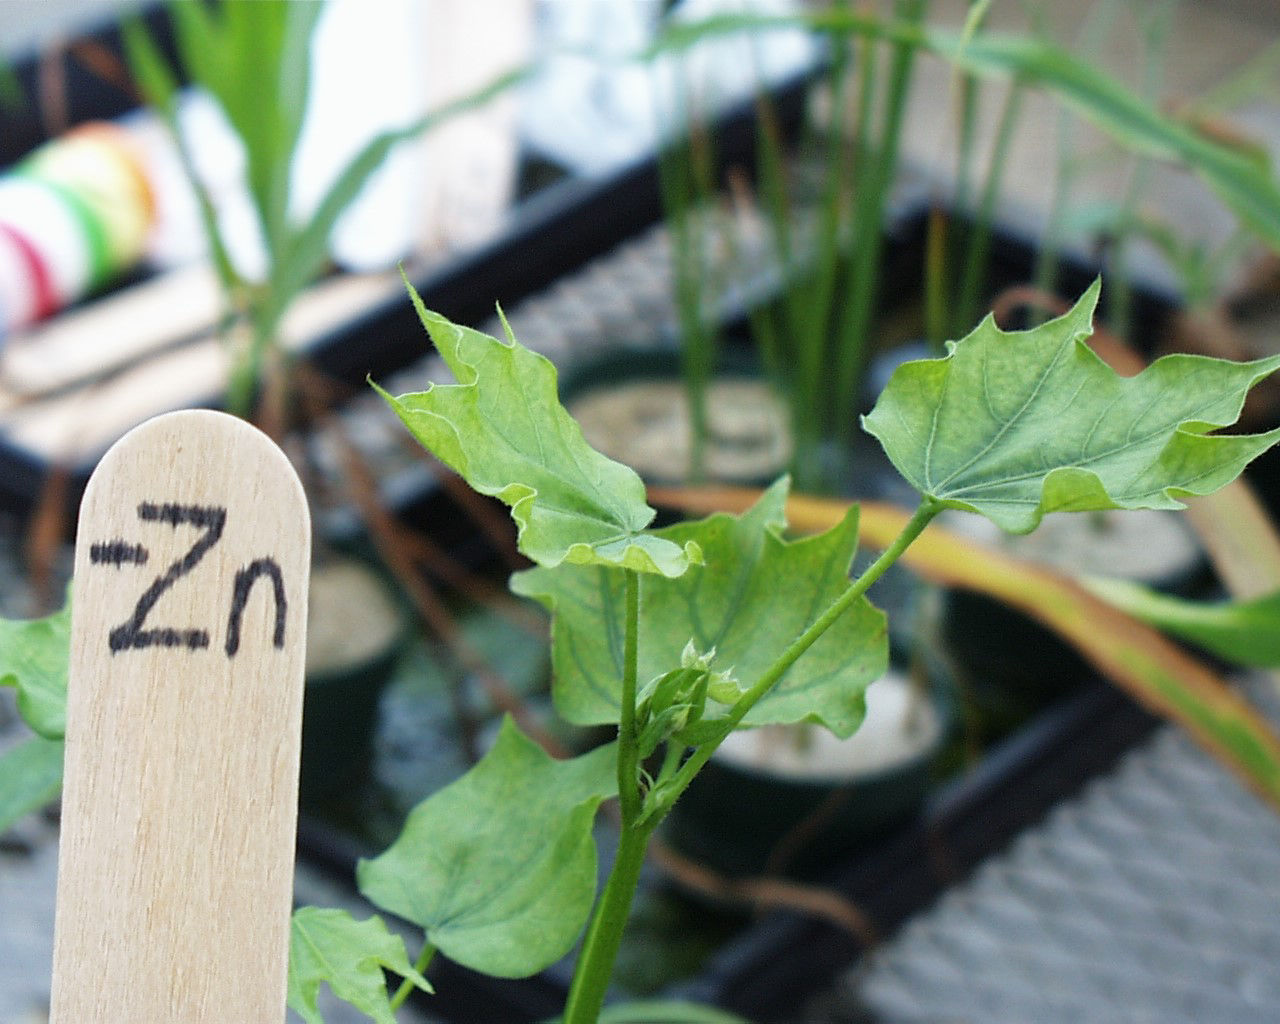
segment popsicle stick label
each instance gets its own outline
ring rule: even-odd
[[[160,416],[135,429],[109,451],[90,480],[81,506],[73,593],[72,640],[51,1020],[56,1024],[181,1021],[187,1024],[284,1021],[295,833],[310,536],[306,502],[296,476],[281,452],[255,428],[221,413],[190,411]]]

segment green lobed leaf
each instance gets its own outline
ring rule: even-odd
[[[904,551],[902,563],[934,583],[978,591],[1031,615],[1075,645],[1088,660],[1141,703],[1183,725],[1194,739],[1275,807],[1280,810],[1280,740],[1265,719],[1220,678],[1153,631],[1142,628],[1124,615],[1118,615],[1101,601],[1090,599],[1077,583],[1046,567],[1023,563],[952,534],[934,524]],[[861,532],[865,543],[880,550],[891,546],[910,522],[910,513],[894,505],[866,501],[861,509]],[[693,511],[746,506],[749,490],[695,489],[666,489],[662,496],[663,505]],[[788,501],[788,510],[798,529],[815,530],[840,522],[847,511],[847,501],[799,496]]]
[[[62,784],[64,753],[64,743],[33,735],[0,755],[0,834],[23,816],[48,804],[57,796]]]
[[[403,939],[389,932],[384,922],[375,915],[361,922],[343,910],[303,906],[292,916],[288,981],[288,1004],[309,1024],[325,1024],[317,1005],[317,996],[322,983],[327,983],[334,995],[358,1009],[380,1024],[397,1024],[390,1002],[384,970],[393,972],[427,993],[433,991],[428,981],[409,963]]]
[[[44,618],[32,620],[0,620],[0,684],[16,687],[19,712],[30,727],[46,739],[59,740],[65,735],[67,679],[70,649],[70,604],[69,600],[62,610]]]
[[[857,507],[853,507],[839,525],[817,536],[787,542],[782,536],[788,483],[784,477],[767,490],[756,505],[739,517],[722,514],[656,531],[674,544],[696,543],[706,556],[706,566],[676,580],[648,576],[642,581],[638,679],[655,680],[683,664],[682,652],[690,641],[698,651],[716,650],[716,666],[748,687],[848,585],[848,572],[857,544]],[[562,566],[554,571],[538,567],[513,575],[512,590],[537,600],[553,611],[554,698],[560,714],[579,725],[618,722],[624,625],[622,574],[595,567]],[[883,673],[888,661],[885,616],[863,598],[832,627],[748,714],[745,725],[820,721],[839,736],[851,735],[864,717],[864,689]]]
[[[1234,479],[1252,459],[1280,440],[1280,429],[1257,435],[1214,435],[1210,430],[1235,423],[1249,388],[1280,366],[1280,357],[1242,363],[1191,355],[1166,355],[1133,378],[1120,378],[1086,344],[1101,285],[1096,280],[1072,309],[1057,319],[1025,332],[1002,332],[990,316],[960,342],[948,342],[948,356],[899,366],[863,425],[880,441],[899,472],[923,494],[947,506],[979,512],[1012,533],[1030,532],[1046,512],[1117,508],[1182,508],[1179,497],[1210,493]]]
[[[1137,584],[1117,579],[1089,578],[1082,581],[1086,587],[1107,602],[1165,632],[1194,644],[1233,664],[1257,667],[1280,668],[1280,590],[1251,600],[1222,602],[1198,602],[1166,595]]]
[[[500,978],[529,976],[568,953],[590,912],[596,890],[597,857],[591,828],[599,803],[617,792],[615,746],[609,745],[567,761],[554,761],[506,719],[494,747],[464,776],[427,799],[411,812],[401,835],[380,857],[359,863],[359,890],[379,907],[423,927],[430,942],[453,961]]]
[[[459,383],[434,386],[423,392],[393,397],[374,385],[416,438],[478,491],[507,503],[519,528],[519,550],[538,564],[552,567],[562,562],[613,566],[676,578],[701,559],[696,545],[677,543],[644,531],[656,514],[644,499],[644,486],[637,473],[591,449],[557,397],[555,368],[549,361],[519,345],[509,331],[507,344],[428,310],[406,280],[418,316]]]

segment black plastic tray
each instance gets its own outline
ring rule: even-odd
[[[1156,721],[1109,685],[1094,680],[993,749],[977,769],[938,794],[918,821],[863,853],[823,881],[859,905],[882,938],[1011,841],[1024,828],[1040,819],[1054,804],[1076,792],[1150,731]],[[857,959],[863,950],[851,935],[828,924],[790,914],[773,913],[747,925],[693,977],[675,986],[669,994],[723,1006],[762,1024],[785,1018]],[[534,978],[516,982],[489,978],[440,960],[433,969],[438,994],[421,1001],[425,1012],[452,1020],[520,1024],[543,1020],[560,1012],[566,988],[566,965],[560,964]],[[893,225],[885,256],[882,297],[900,299],[918,289],[926,242],[928,211],[917,209]],[[312,820],[300,829],[300,851],[307,859],[351,883],[356,859],[374,852]],[[1004,231],[995,239],[989,279],[992,290],[1025,279],[1036,253],[1032,242]],[[1152,348],[1174,305],[1165,297],[1140,290],[1134,295],[1139,347]],[[1069,293],[1084,291],[1098,270],[1069,261],[1063,265],[1062,286]],[[432,508],[441,496],[430,492],[421,498],[421,508]]]
[[[1096,682],[994,750],[978,771],[943,792],[919,822],[845,866],[830,882],[861,906],[885,935],[1060,801],[1149,731],[1153,720],[1111,688]],[[511,305],[655,222],[660,214],[657,163],[651,158],[599,181],[566,180],[525,202],[496,242],[414,282],[430,306],[461,322],[478,323],[490,315],[495,299]],[[861,951],[851,936],[814,921],[777,913],[761,919],[721,950],[702,973],[680,986],[680,993],[733,1009],[763,1024],[791,1011],[856,959]],[[442,960],[432,969],[438,993],[422,1003],[428,1014],[461,1021],[532,1022],[559,1013],[564,995],[563,975],[551,972],[519,983],[484,977]],[[327,372],[352,380],[390,372],[421,352],[421,332],[408,302],[394,301],[371,311],[328,336],[315,339],[310,356]],[[357,857],[373,852],[317,822],[304,820],[299,831],[300,855],[351,884]],[[31,507],[51,467],[27,453],[0,443],[0,502],[25,511]],[[902,282],[918,285],[927,221],[921,213],[899,223],[886,261],[884,293],[900,295]],[[1029,241],[1005,235],[993,245],[992,282],[1024,279],[1035,249]],[[73,85],[72,120],[120,114],[128,106],[95,83]],[[744,161],[753,136],[752,116],[745,110],[727,118],[719,131],[719,154],[724,161]],[[0,161],[8,162],[40,141],[38,126],[5,123]],[[1166,301],[1140,293],[1135,318],[1151,332],[1169,309]],[[798,119],[803,81],[780,91],[779,107],[792,124]],[[1095,271],[1071,264],[1064,269],[1064,288],[1081,292]],[[74,491],[83,485],[92,465],[73,467]],[[19,67],[20,78],[32,83],[32,68]],[[440,500],[439,494],[422,497],[427,504]]]
[[[491,242],[421,276],[412,282],[428,306],[461,323],[476,325],[492,316],[496,301],[510,306],[661,219],[659,160],[653,154],[600,178],[565,178],[518,203],[500,235]],[[362,383],[367,375],[380,376],[403,366],[422,353],[422,330],[407,298],[396,297],[356,316],[339,329],[310,340],[304,355],[322,371],[352,383]],[[31,511],[52,468],[45,459],[0,437],[0,506],[19,513]],[[722,165],[750,165],[756,119],[753,104],[746,103],[725,114],[717,123],[717,157]],[[129,108],[117,96],[104,94],[77,78],[71,121],[118,114]],[[780,126],[788,134],[798,127],[810,74],[803,72],[772,93]],[[40,141],[35,125],[20,121],[14,128],[19,138],[9,138],[10,125],[0,117],[0,138],[8,142],[0,154],[15,158]],[[70,501],[76,501],[100,454],[79,465],[61,468],[71,472]],[[102,44],[118,48],[118,33],[112,28],[100,34]],[[22,64],[18,76],[26,81],[35,71]],[[221,396],[210,395],[205,405],[218,407]],[[151,15],[163,38],[164,19]]]
[[[939,792],[918,820],[877,844],[820,881],[856,904],[883,939],[912,915],[927,908],[944,890],[967,877],[984,860],[1002,850],[1022,831],[1108,769],[1159,722],[1110,685],[1092,681],[991,750],[977,768]],[[672,987],[667,994],[721,1006],[760,1024],[784,1020],[856,961],[865,950],[851,934],[819,920],[779,911],[747,925],[712,957],[699,974]],[[566,991],[564,971],[554,968],[534,978],[516,981],[491,978],[439,959],[431,969],[436,995],[419,997],[422,1010],[436,1017],[463,1022],[482,1020],[489,1024],[532,1024],[560,1013]],[[299,828],[299,855],[352,888],[357,859],[376,853],[329,826],[305,816]]]

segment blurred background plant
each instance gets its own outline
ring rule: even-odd
[[[854,439],[882,291],[884,235],[903,208],[901,140],[919,60],[929,57],[949,67],[948,130],[937,149],[954,139],[954,176],[928,185],[930,214],[917,329],[935,351],[976,323],[993,299],[988,285],[993,229],[1020,200],[1004,186],[1029,91],[1045,92],[1056,106],[1058,167],[1034,279],[1043,294],[1055,291],[1066,245],[1091,245],[1109,272],[1108,320],[1122,338],[1131,334],[1131,254],[1139,242],[1160,254],[1183,302],[1200,309],[1253,249],[1280,250],[1280,191],[1264,150],[1219,116],[1229,106],[1271,88],[1279,55],[1273,45],[1196,101],[1161,105],[1167,34],[1177,5],[1163,2],[1128,11],[1142,56],[1134,86],[1107,72],[1098,52],[1129,5],[1104,0],[1093,7],[1072,50],[1055,43],[1043,5],[1025,4],[1030,29],[1021,34],[988,29],[989,1],[971,2],[959,30],[933,27],[929,0],[897,0],[884,15],[845,3],[791,16],[732,15],[669,24],[650,54],[670,58],[700,40],[743,32],[756,41],[772,32],[806,26],[827,46],[798,144],[784,138],[767,92],[756,94],[760,124],[754,173],[716,174],[715,138],[690,89],[675,92],[670,121],[691,127],[664,155],[663,200],[673,239],[675,289],[692,423],[693,477],[703,476],[706,383],[722,346],[723,306],[716,295],[736,254],[752,251],[746,231],[765,231],[772,293],[742,309],[765,368],[789,403],[794,441],[792,471],[800,488],[842,488],[841,458],[831,455]],[[1236,223],[1228,240],[1211,244],[1143,209],[1157,162],[1186,167],[1217,195]],[[1102,201],[1071,198],[1081,177],[1103,165],[1127,181],[1120,196]],[[1082,149],[1078,137],[1082,121],[1102,130],[1102,142]],[[745,222],[729,212],[746,201],[758,207],[760,218]]]
[[[1052,5],[1025,3],[1028,30],[1008,35],[1008,6],[901,0],[870,7],[841,1],[824,8],[702,19],[706,6],[685,1],[643,63],[625,59],[643,44],[635,39],[601,67],[652,78],[654,107],[668,132],[688,131],[663,150],[661,184],[672,242],[670,254],[689,388],[701,395],[727,340],[724,313],[745,317],[764,366],[787,399],[797,444],[793,469],[804,488],[846,491],[850,481],[840,448],[854,432],[865,371],[880,348],[887,229],[905,209],[928,210],[924,263],[912,269],[910,330],[892,324],[892,339],[915,336],[936,347],[972,327],[992,299],[1003,229],[1019,215],[1018,147],[1048,123],[1057,128],[1041,180],[1053,186],[1032,314],[1050,306],[1068,280],[1066,251],[1094,255],[1105,264],[1112,326],[1134,323],[1123,278],[1142,279],[1156,251],[1188,310],[1221,311],[1242,263],[1260,246],[1275,249],[1280,219],[1275,182],[1257,145],[1223,116],[1239,102],[1273,92],[1280,45],[1267,49],[1224,83],[1189,100],[1162,100],[1172,5],[1102,0],[1068,48]],[[317,31],[313,5],[232,1],[217,5],[177,3],[179,62],[171,67],[139,27],[130,27],[129,53],[150,98],[179,136],[226,299],[222,327],[238,355],[228,405],[279,423],[291,356],[279,343],[281,318],[302,289],[329,269],[329,233],[353,194],[397,141],[435,123],[430,116],[385,133],[355,156],[310,214],[299,213],[288,172],[300,157],[297,118],[310,93],[309,40]],[[413,685],[458,714],[430,717],[409,701],[393,704],[391,741],[404,751],[459,730],[465,754],[402,787],[420,795],[475,758],[494,708],[543,717],[545,672],[530,656],[546,627],[427,539],[410,541],[378,498],[379,481],[344,440],[339,449],[361,513],[435,638],[443,669]],[[916,566],[923,576],[984,590],[1049,622],[1072,624],[1094,660],[1136,649],[1143,657],[1115,675],[1120,686],[1186,723],[1228,763],[1258,770],[1254,785],[1276,802],[1272,766],[1280,761],[1270,728],[1223,687],[1149,636],[1132,633],[1068,581],[951,548]],[[824,51],[798,132],[768,87],[756,89],[757,147],[751,166],[726,169],[715,124],[719,97],[700,79],[693,47],[736,38],[743,77],[764,83],[765,43],[784,31],[805,32]],[[241,262],[193,163],[181,125],[179,80],[187,78],[213,95],[245,147],[253,219],[260,225],[265,258],[259,267]],[[1159,213],[1146,201],[1169,162],[1191,168],[1220,195],[1235,225],[1226,239],[1206,239],[1192,225]],[[434,591],[434,581],[448,575],[493,615],[479,625]],[[1171,631],[1189,613],[1115,590],[1109,596]],[[1140,43],[1141,58],[1111,77],[1102,72],[1113,36]],[[1208,609],[1236,630],[1270,628],[1258,607]],[[44,756],[24,798],[39,804],[57,789],[57,773]],[[766,258],[744,275],[764,284],[757,302],[728,265],[764,251]],[[1124,183],[1118,194],[1099,201],[1090,188],[1098,171],[1118,173]],[[787,894],[729,887],[730,901],[787,904]],[[926,136],[934,171],[920,173],[910,139]],[[867,508],[862,517],[867,543],[892,510]],[[719,883],[672,859],[667,866],[715,892]],[[1218,515],[1222,535],[1239,532],[1233,505]],[[581,172],[584,179],[626,167],[626,160]],[[374,808],[387,829],[401,808]],[[442,117],[484,98],[479,95],[432,116]],[[419,643],[412,657],[424,665],[432,652]],[[279,90],[286,100],[276,107],[260,101]],[[494,92],[521,78],[518,72],[493,84]],[[21,785],[21,772],[0,773],[4,782]],[[542,733],[549,748],[565,738]]]
[[[523,69],[512,70],[483,88],[399,128],[375,135],[340,169],[306,218],[299,218],[291,190],[296,155],[311,88],[312,38],[324,6],[319,3],[265,3],[254,0],[230,0],[215,7],[181,2],[170,5],[179,57],[185,77],[215,98],[244,149],[248,191],[257,220],[265,267],[256,275],[240,261],[191,153],[191,143],[179,119],[180,77],[168,63],[140,20],[125,21],[124,36],[129,63],[146,100],[160,115],[171,134],[197,201],[210,255],[227,303],[222,326],[234,354],[226,401],[227,410],[248,418],[265,375],[284,357],[277,343],[280,323],[294,298],[327,267],[329,237],[336,223],[396,144],[416,137],[458,113],[475,108],[512,86],[528,73]]]

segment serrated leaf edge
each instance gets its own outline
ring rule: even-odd
[[[648,537],[655,541],[669,543],[644,530],[631,533],[625,531],[593,543],[581,542],[569,545],[558,560],[538,558],[537,563],[552,568],[564,561],[573,564],[598,564],[679,579],[691,566],[702,564],[702,552],[695,542],[676,548],[669,565],[660,564],[642,544],[634,542],[633,538]],[[456,343],[464,328],[428,308],[402,269],[401,275],[419,320],[457,380],[455,385],[440,385],[432,381],[418,394],[427,395],[441,387],[478,388],[479,375],[476,367],[459,356]],[[510,512],[517,525],[517,546],[531,521],[529,510],[540,494],[536,488],[517,481],[498,488],[471,484],[478,492],[497,498],[510,506]],[[404,396],[393,396],[368,377],[368,382],[412,432]],[[510,351],[519,345],[500,305],[498,313],[507,340],[483,335]],[[462,445],[457,443],[455,458],[447,463],[460,474],[467,477],[468,463]],[[414,407],[414,415],[425,415],[442,422],[456,439],[461,436],[448,419],[430,410]],[[554,378],[558,375],[554,364],[539,353],[522,349],[536,360],[546,364]],[[588,446],[579,424],[566,414],[567,421],[577,440]],[[602,549],[623,544],[617,555],[603,553]],[[657,513],[646,505],[649,523]],[[443,332],[451,332],[446,340]]]
[[[343,915],[356,926],[367,926],[376,920],[391,942],[399,942],[398,951],[403,953],[403,964],[391,962],[377,952],[366,952],[353,958],[351,966],[356,971],[363,967],[372,966],[383,972],[390,972],[411,982],[414,986],[427,993],[434,994],[434,987],[409,961],[403,938],[389,930],[380,915],[373,915],[361,921],[346,911],[330,908],[305,906],[297,909],[291,917],[291,939],[295,935],[306,941],[316,960],[329,969],[325,975],[308,983],[309,992],[304,992],[300,983],[295,990],[293,982],[297,981],[290,970],[289,1005],[310,1024],[324,1021],[316,1002],[321,984],[328,984],[334,995],[353,1006],[341,993],[342,984],[335,986],[334,980],[340,978],[340,972],[298,924],[299,917],[307,912],[318,913],[335,912]],[[382,1017],[394,1024],[394,1018],[388,1001],[388,1012],[385,1016],[375,1011],[371,1016]],[[299,1006],[292,998],[295,991],[304,1004]],[[355,1006],[363,1012],[369,1012],[364,1006]]]
[[[1035,530],[1046,513],[1074,510],[1058,504],[1046,510],[1046,496],[1056,482],[1075,474],[1088,480],[1099,498],[1086,505],[1086,510],[1151,508],[1180,509],[1187,507],[1178,498],[1200,496],[1216,490],[1216,486],[1200,490],[1174,484],[1146,492],[1136,498],[1116,499],[1096,472],[1081,466],[1060,466],[1045,474],[1036,500],[1010,498],[982,497],[982,506],[1002,505],[1030,510],[1031,522],[1017,533]],[[1222,422],[1186,419],[1177,425],[1161,453],[1167,451],[1177,438],[1221,438],[1225,443],[1255,451],[1244,458],[1247,462],[1280,439],[1280,428],[1258,434],[1211,435],[1209,431],[1232,426],[1238,421],[1247,393],[1259,382],[1280,368],[1280,354],[1238,365],[1257,367],[1257,372],[1241,390],[1234,415]],[[1110,373],[1116,373],[1086,342],[1093,333],[1093,319],[1101,289],[1101,278],[1096,278],[1074,306],[1060,316],[1032,330],[1060,329],[1064,332],[1059,353],[1078,352]],[[978,505],[957,497],[938,494],[942,484],[929,481],[929,457],[943,403],[940,395],[933,417],[930,436],[925,444],[924,483],[921,494],[945,507],[986,515]],[[940,358],[915,361],[942,365],[952,361],[961,345],[985,330],[1002,339],[1015,339],[1030,332],[1002,330],[990,312],[965,338],[945,342],[946,355]],[[949,472],[948,481],[995,447],[1017,419],[1017,413],[1006,422],[992,439],[960,469]],[[1157,360],[1190,360],[1214,362],[1231,362],[1206,356],[1176,353]],[[872,413],[859,417],[863,430],[880,440]],[[1140,377],[1151,370],[1155,362],[1135,376]],[[949,371],[943,383],[944,392],[950,381]]]

